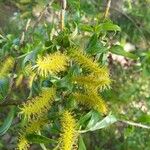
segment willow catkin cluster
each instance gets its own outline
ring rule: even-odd
[[[20,150],[28,150],[29,146],[30,148],[30,143],[26,137],[27,134],[38,133],[38,131],[40,131],[47,122],[47,120],[43,118],[39,118],[35,119],[29,122],[23,129],[20,133],[18,139],[17,149]]]
[[[102,90],[110,87],[111,80],[109,80],[111,79],[104,76],[105,77],[98,77],[94,75],[89,75],[83,76],[85,75],[81,75],[79,76],[74,76],[72,77],[72,81],[78,83],[80,85],[84,86],[86,88],[90,87],[91,89],[95,91],[99,89]]]
[[[23,104],[21,108],[20,106],[20,114],[24,115],[28,120],[29,121],[28,123],[19,136],[18,141],[18,146],[17,144],[18,150],[27,150],[29,147],[29,142],[26,137],[27,134],[35,133],[41,130],[42,128],[46,123],[47,122],[44,116],[45,116],[52,105],[56,93],[56,89],[52,87],[53,88],[43,88],[41,93],[36,97],[32,99],[26,103]]]
[[[8,75],[9,72],[12,71],[13,67],[14,67],[15,61],[13,57],[8,57],[3,63],[1,67],[0,68],[0,77],[4,77],[4,76]]]
[[[39,57],[36,63],[37,71],[39,75],[44,76],[48,76],[50,74],[55,75],[62,71],[65,71],[67,67],[68,63],[68,57],[66,55],[59,52],[55,52],[55,53],[47,55],[43,57]]]
[[[106,114],[107,112],[107,105],[98,92],[100,90],[106,89],[106,88],[110,87],[111,79],[110,81],[109,73],[108,69],[104,66],[98,65],[100,64],[96,62],[86,54],[84,53],[80,50],[76,49],[72,49],[71,51],[70,49],[68,54],[73,61],[79,65],[88,72],[86,75],[82,75],[74,76],[72,77],[72,81],[85,89],[84,91],[86,91],[83,93],[77,92],[73,94],[73,95],[77,102],[83,105],[85,105],[91,108],[93,108],[97,110],[102,113]]]
[[[43,117],[35,119],[31,121],[30,121],[26,127],[25,128],[26,133],[32,133],[40,131],[43,127],[48,121],[48,120]]]
[[[29,142],[26,138],[25,136],[20,134],[18,140],[17,149],[20,150],[28,150],[29,146],[30,148]]]
[[[77,137],[76,127],[77,127],[76,121],[74,117],[71,113],[72,112],[70,112],[66,110],[63,114],[61,118],[61,134],[59,139],[60,145],[60,150],[70,150],[72,149]]]
[[[21,108],[20,106],[20,114],[22,114],[28,119],[36,118],[43,115],[43,114],[47,113],[47,112],[50,108],[54,100],[55,92],[56,94],[56,89],[52,87],[53,88],[43,88],[43,89],[39,96],[36,97],[30,100],[26,103],[25,102]]]
[[[109,76],[108,69],[105,67],[104,66],[100,66],[99,63],[93,61],[93,59],[91,57],[84,53],[80,50],[76,49],[73,49],[69,51],[69,56],[78,64],[83,68],[87,70],[91,73],[98,75],[102,75],[107,77]]]
[[[78,92],[77,92],[73,94],[74,97],[78,103],[88,106],[89,108],[93,108],[99,112],[104,113],[102,114],[107,114],[107,105],[104,100],[103,100],[101,96],[97,95],[97,93],[89,92],[83,94]]]

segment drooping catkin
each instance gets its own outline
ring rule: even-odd
[[[46,76],[50,74],[56,75],[57,74],[62,71],[65,71],[67,67],[68,63],[68,57],[66,55],[59,52],[55,52],[55,53],[47,55],[44,57],[39,57],[36,63],[37,70],[38,74],[42,76]]]
[[[19,134],[17,148],[19,150],[27,150],[30,146],[28,139],[25,137],[29,134],[38,133],[42,129],[44,125],[46,125],[47,121],[48,120],[42,117],[40,118],[34,119],[29,122],[28,123],[21,131]]]
[[[56,91],[56,89],[52,87],[53,88],[43,88],[42,92],[36,97],[23,104],[20,108],[20,114],[22,114],[27,118],[30,120],[31,119],[36,118],[47,112],[50,108],[54,100],[55,95]]]
[[[73,94],[74,97],[76,101],[84,106],[89,106],[87,107],[92,108],[98,111],[99,112],[104,113],[102,114],[107,114],[108,108],[107,110],[107,105],[104,100],[103,100],[101,96],[100,96],[96,93],[92,92],[84,93],[84,94],[77,92]]]
[[[4,77],[5,76],[11,71],[12,71],[15,61],[13,57],[8,57],[3,63],[1,67],[0,68],[0,77]]]
[[[73,76],[72,79],[73,82],[83,86],[86,88],[89,88],[95,91],[95,93],[98,89],[102,90],[110,87],[111,80],[110,79],[110,78],[103,76],[105,77],[98,77],[91,74],[91,75],[84,76],[84,75],[77,76]]]
[[[108,69],[104,66],[100,66],[99,63],[93,61],[93,59],[88,56],[88,55],[84,53],[80,50],[76,49],[72,49],[70,50],[69,50],[68,54],[70,57],[71,58],[78,64],[83,68],[87,70],[91,73],[96,74],[97,76],[101,75],[99,76],[104,76],[109,77],[109,73]]]
[[[28,134],[40,131],[43,127],[45,125],[47,125],[45,124],[49,121],[43,117],[39,118],[38,118],[30,121],[27,125],[24,130],[25,130],[27,134]]]
[[[76,121],[74,117],[71,113],[72,112],[66,111],[65,111],[62,116],[61,121],[61,128],[62,128],[60,137],[59,142],[60,140],[60,150],[70,150],[72,149],[77,137],[76,127],[77,125],[76,126]]]
[[[29,142],[26,138],[25,136],[20,134],[18,140],[17,149],[20,150],[28,150],[29,146],[30,148]]]

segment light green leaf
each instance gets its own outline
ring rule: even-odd
[[[115,45],[113,46],[108,50],[111,52],[117,55],[119,55],[127,57],[135,60],[136,58],[137,60],[138,56],[129,52],[126,52],[123,48],[123,47],[119,45]]]
[[[117,25],[116,25],[111,22],[105,22],[107,23],[103,23],[98,26],[96,30],[101,31],[121,31],[121,28]]]
[[[24,67],[25,65],[28,61],[31,61],[35,60],[36,57],[39,50],[40,49],[36,49],[26,54],[25,58],[24,58],[22,66]]]
[[[92,113],[91,118],[86,127],[86,129],[92,128],[98,121],[102,119],[102,118],[98,112],[96,111],[92,111]]]
[[[78,150],[86,150],[86,148],[85,144],[81,135],[79,137],[79,146]]]
[[[72,33],[71,36],[72,40],[78,33],[78,27],[76,23],[75,24],[75,29]]]
[[[89,32],[93,32],[93,27],[92,27],[88,25],[81,25],[81,30]]]
[[[118,120],[114,117],[116,116],[110,115],[108,115],[108,116],[103,119],[104,120],[99,121],[96,123],[90,123],[94,125],[93,126],[89,126],[91,127],[86,129],[87,130],[80,131],[80,133],[85,133],[86,132],[93,131],[108,127],[109,126],[117,121]],[[91,120],[89,120],[93,122],[95,121]]]

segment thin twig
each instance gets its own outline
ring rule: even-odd
[[[111,5],[111,0],[108,0],[106,9],[104,15],[104,19],[105,19],[109,16],[109,12]]]
[[[150,126],[139,123],[132,122],[130,121],[122,120],[118,120],[118,122],[132,126],[133,126],[146,129],[150,129]],[[77,131],[81,134],[88,132],[92,132],[89,130],[79,130],[81,131]]]
[[[61,0],[62,9],[61,9],[60,22],[61,26],[61,30],[62,32],[65,26],[65,14],[67,2],[66,0]]]
[[[123,120],[120,121],[120,122],[133,126],[147,129],[150,129],[150,126],[141,124],[142,123],[137,123],[129,121]]]
[[[13,102],[9,102],[0,104],[0,107],[4,107],[13,106],[17,106],[23,103],[20,101],[15,101]]]

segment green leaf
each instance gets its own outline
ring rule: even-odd
[[[79,146],[78,150],[86,150],[86,148],[85,144],[81,135],[79,137]]]
[[[96,29],[98,31],[121,31],[121,28],[117,25],[116,25],[111,22],[105,22],[107,23],[103,23],[99,25]]]
[[[15,111],[15,107],[12,107],[7,117],[4,122],[0,128],[0,136],[4,135],[10,127],[12,123],[14,117]]]
[[[21,5],[22,4],[26,4],[31,3],[31,0],[20,0]]]
[[[85,115],[81,117],[78,123],[78,124],[82,125],[87,121],[89,120],[92,115],[92,111],[89,112]]]
[[[32,51],[27,53],[28,54],[24,54],[26,55],[23,61],[22,65],[24,68],[25,64],[29,61],[31,61],[35,60],[36,57],[39,50],[38,48],[34,48],[36,49]]]
[[[30,142],[38,144],[42,143],[45,144],[55,143],[58,142],[54,140],[41,135],[33,134],[28,134],[26,137]]]
[[[97,34],[93,34],[88,43],[86,51],[89,53],[93,55],[100,53],[106,52],[107,50],[107,48],[103,46],[103,44],[99,41],[98,36]]]
[[[88,25],[82,25],[80,26],[81,30],[89,32],[93,32],[93,27],[92,27]]]
[[[7,78],[3,78],[1,79],[0,80],[0,101],[3,100],[6,96],[8,92],[9,86],[9,80]]]
[[[73,32],[71,33],[71,37],[73,40],[74,36],[75,38],[78,33],[78,27],[76,23],[75,24],[75,28]]]
[[[92,128],[98,121],[102,119],[103,118],[99,115],[101,114],[96,111],[92,111],[92,113],[91,118],[86,127],[86,129]]]
[[[88,123],[92,125],[91,126],[87,126],[89,127],[85,130],[79,132],[83,133],[91,131],[93,131],[108,127],[109,126],[117,121],[118,120],[114,117],[116,116],[110,115],[108,115],[108,116],[104,118],[104,119],[99,121],[95,123],[96,122],[91,119],[90,121],[93,123],[89,123],[91,122]]]
[[[115,54],[123,56],[136,60],[138,57],[138,56],[129,52],[126,52],[123,48],[123,47],[119,45],[115,45],[113,46],[108,50],[111,52]]]
[[[73,84],[70,82],[70,80],[69,76],[67,76],[63,77],[60,81],[59,79],[56,83],[57,87],[67,90],[71,92],[73,88]]]
[[[150,123],[150,115],[144,114],[143,114],[138,118],[138,122],[146,123]]]
[[[63,46],[63,48],[67,48],[70,47],[71,42],[70,39],[70,35],[66,32],[63,32],[59,33],[59,34],[56,39],[57,43],[59,46]]]

